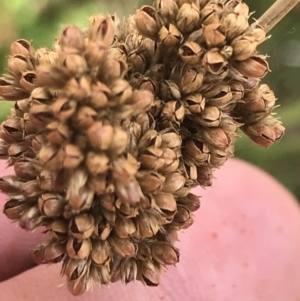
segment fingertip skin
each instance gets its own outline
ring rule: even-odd
[[[37,229],[34,233],[25,231],[18,226],[18,223],[10,220],[2,213],[4,205],[8,197],[0,192],[0,206],[1,210],[0,215],[0,281],[5,280],[35,265],[32,259],[32,249],[45,238],[45,234],[43,234],[41,229]],[[7,168],[4,161],[0,159],[0,176],[10,175],[14,174],[13,168]]]
[[[299,283],[300,275],[300,209],[294,197],[277,182],[268,175],[249,164],[236,160],[230,160],[223,169],[216,171],[216,179],[211,189],[196,188],[195,193],[202,195],[201,202],[201,207],[196,214],[194,225],[180,234],[180,241],[177,245],[181,251],[181,258],[176,268],[172,267],[164,274],[162,282],[157,288],[151,288],[145,287],[138,282],[126,286],[120,283],[113,284],[108,288],[95,287],[93,291],[76,298],[77,300],[144,301],[180,301],[184,300],[191,301],[300,301],[300,287]],[[75,300],[63,284],[65,280],[59,276],[60,264],[48,266],[38,266],[0,284],[0,301],[28,300],[35,301]]]
[[[257,167],[239,160],[229,160],[224,167],[214,173],[216,178],[212,187],[204,190],[199,187],[193,192],[201,196],[201,208],[197,211],[195,224],[180,236],[181,242],[181,261],[177,268],[183,273],[187,273],[185,277],[198,273],[198,278],[192,277],[188,285],[194,289],[194,293],[199,290],[204,301],[226,301],[236,300],[251,301],[270,300],[274,301],[293,300],[300,300],[300,287],[299,283],[300,275],[300,208],[294,196],[275,180]],[[188,248],[190,241],[194,241],[193,252]],[[191,267],[190,271],[184,268],[186,266]],[[166,277],[172,277],[171,273]]]

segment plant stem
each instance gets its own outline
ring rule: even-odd
[[[269,31],[286,15],[300,2],[300,0],[277,0],[255,23],[260,26],[267,32]]]

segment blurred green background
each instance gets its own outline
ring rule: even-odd
[[[286,186],[300,199],[300,63],[300,4],[292,12],[271,31],[272,38],[260,46],[260,52],[270,56],[269,61],[272,71],[263,81],[271,86],[279,99],[277,103],[281,106],[275,110],[286,128],[286,133],[281,142],[273,146],[268,150],[262,149],[252,143],[243,136],[236,145],[236,155],[259,166],[274,176]],[[69,24],[75,24],[80,27],[84,28],[90,15],[98,13],[113,13],[117,11],[120,16],[126,16],[135,12],[135,9],[144,4],[153,4],[154,0],[112,0],[108,1],[94,0],[0,0],[0,71],[2,75],[5,71],[6,65],[6,58],[9,53],[9,47],[12,41],[19,38],[24,38],[33,41],[34,48],[44,46],[51,47],[53,41],[60,29]],[[249,0],[245,1],[250,7],[251,11],[256,11],[252,18],[257,18],[276,0]],[[11,103],[0,101],[0,122],[8,115]]]

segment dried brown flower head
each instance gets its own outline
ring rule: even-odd
[[[52,51],[45,48],[34,50],[30,42],[23,40],[13,41],[8,62],[8,74],[0,78],[0,96],[7,100],[16,101],[10,116],[2,123],[0,133],[0,154],[15,171],[15,175],[0,178],[0,189],[9,196],[3,212],[27,231],[42,226],[46,227],[50,239],[39,244],[32,254],[37,263],[62,263],[62,275],[66,275],[69,290],[75,295],[82,294],[94,284],[106,284],[120,280],[126,283],[137,280],[151,286],[158,286],[164,267],[179,262],[179,251],[175,246],[177,232],[192,225],[193,214],[200,206],[199,197],[190,192],[194,186],[212,186],[213,170],[223,165],[234,153],[234,143],[240,129],[260,146],[268,147],[282,137],[285,128],[271,115],[276,99],[269,87],[258,82],[270,70],[266,59],[255,48],[266,39],[264,30],[256,25],[249,26],[249,8],[240,0],[221,1],[211,0],[201,1],[157,0],[154,7],[144,6],[125,22],[121,24],[117,17],[97,15],[90,18],[89,28],[84,32],[75,26],[66,27],[56,41]]]

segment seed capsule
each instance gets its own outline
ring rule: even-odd
[[[72,235],[76,238],[80,240],[81,239],[85,239],[89,238],[92,234],[94,230],[94,219],[90,214],[82,213],[73,218],[70,222],[70,224],[69,228]]]
[[[33,54],[33,50],[32,46],[30,42],[24,39],[20,39],[13,42],[10,47],[10,51],[13,56],[16,55],[21,55],[25,57],[29,56]]]
[[[111,281],[114,282],[118,279],[119,279],[126,284],[136,280],[138,268],[137,265],[137,260],[134,258],[127,258],[123,260],[122,261],[118,269],[114,275],[112,277]]]
[[[203,83],[204,77],[203,73],[201,72],[198,73],[195,69],[188,69],[184,74],[181,81],[181,88],[183,92],[187,94],[192,93],[196,91],[201,87]]]
[[[52,107],[52,111],[55,116],[60,120],[62,121],[66,121],[67,120],[73,116],[76,110],[77,105],[76,101],[67,99],[68,98],[59,98],[53,103]]]
[[[103,153],[99,153],[89,152],[87,155],[86,163],[89,170],[93,175],[95,175],[103,173],[107,171],[108,167],[109,160],[107,156]]]
[[[225,33],[225,28],[219,23],[213,23],[204,27],[203,32],[203,37],[208,47],[216,47],[224,45],[226,40]]]
[[[24,202],[23,200],[15,199],[10,199],[5,203],[3,212],[9,219],[14,220],[19,220],[25,211],[26,212],[32,205],[32,204],[28,202]]]
[[[62,219],[55,219],[47,228],[47,232],[51,237],[59,239],[67,237],[68,233],[68,223],[66,220]]]
[[[168,175],[167,174],[166,180],[162,188],[162,191],[165,192],[170,193],[174,193],[179,190],[184,186],[185,182],[185,177],[178,172],[175,172]]]
[[[27,72],[23,72],[20,80],[20,84],[27,92],[31,92],[35,88],[35,84],[36,76],[35,72],[31,71],[25,71]]]
[[[255,38],[251,36],[240,36],[233,40],[232,44],[231,45],[233,48],[233,55],[236,60],[241,61],[245,60],[252,56],[255,52],[258,44],[255,40]]]
[[[188,155],[197,163],[202,163],[208,161],[209,157],[209,150],[208,146],[204,143],[196,140],[188,139],[186,141],[185,150]]]
[[[197,166],[197,179],[198,183],[202,186],[211,186],[212,184],[212,172],[211,168],[206,165],[201,165]]]
[[[53,145],[44,145],[41,149],[39,153],[39,159],[41,163],[42,164],[47,168],[51,170],[60,170],[62,167],[64,159],[64,155],[58,148]]]
[[[168,193],[159,193],[155,194],[155,202],[158,207],[163,213],[163,214],[169,218],[173,218],[173,217],[176,212],[177,207],[176,200],[172,194]]]
[[[152,215],[145,213],[140,213],[134,220],[134,222],[136,226],[136,231],[134,234],[135,237],[140,238],[144,237],[145,238],[150,238],[156,235],[159,229],[160,224],[159,226],[157,219]]]
[[[163,265],[172,265],[176,264],[179,260],[179,251],[174,247],[167,243],[163,242],[158,242],[151,245],[151,253],[154,260]]]
[[[181,229],[185,229],[191,226],[193,222],[193,219],[191,213],[188,209],[183,206],[178,206],[177,211],[177,212],[174,217],[174,222],[173,220],[174,225],[176,225]]]
[[[19,220],[19,226],[24,229],[30,231],[40,226],[43,220],[43,219],[38,208],[35,206],[30,207],[30,208],[23,211],[21,216]]]
[[[214,74],[220,74],[224,69],[224,68],[227,64],[226,60],[225,59],[220,53],[220,52],[213,50],[209,50],[211,51],[206,52],[203,58],[202,63],[206,70],[211,73]]]
[[[196,4],[192,3],[184,3],[180,8],[178,14],[177,13],[176,23],[179,30],[183,33],[191,32],[193,30],[199,25],[200,19],[200,13],[199,9]]]
[[[121,217],[117,217],[115,221],[115,225],[113,229],[117,236],[121,238],[126,238],[132,235],[136,230],[136,228],[132,220]]]
[[[154,97],[153,93],[152,93],[149,91],[144,90],[142,91],[134,91],[131,96],[129,100],[126,102],[130,103],[135,104],[135,114],[139,114],[149,110],[152,105],[153,105]]]
[[[168,120],[172,122],[178,122],[182,121],[185,115],[185,108],[181,102],[179,101],[169,101],[163,106],[162,115]]]
[[[4,193],[11,195],[18,194],[21,192],[21,183],[22,182],[18,181],[17,177],[13,176],[5,176],[0,178],[0,190]]]
[[[232,40],[233,39],[242,33],[249,25],[248,20],[248,16],[246,16],[241,14],[233,13],[233,12],[227,14],[223,16],[220,23],[223,25],[226,30],[225,34],[228,40]]]
[[[63,212],[65,204],[65,202],[62,197],[58,195],[49,193],[43,193],[38,200],[38,205],[39,209],[42,213],[48,217],[56,217],[60,216]]]
[[[108,49],[104,42],[100,41],[89,41],[88,45],[86,47],[85,51],[84,56],[86,60],[88,65],[92,67],[96,67],[100,65],[103,61],[107,53]]]
[[[145,193],[152,193],[160,189],[162,186],[165,180],[165,178],[161,175],[155,172],[150,171],[148,172],[144,171],[140,171],[137,175],[137,178],[139,182],[141,188],[144,194]]]
[[[103,42],[106,47],[110,46],[112,43],[115,37],[115,26],[111,17],[110,16],[106,17],[105,17],[101,15],[94,15],[96,16],[92,16],[89,20],[90,24],[90,26],[88,34],[88,38],[93,41],[99,41]]]
[[[140,8],[142,9],[137,10],[135,15],[135,19],[136,25],[138,29],[141,33],[147,37],[151,38],[155,38],[159,31],[160,26],[159,25],[156,16],[157,12],[156,11],[153,7],[145,5]]]
[[[83,161],[84,157],[79,147],[75,145],[71,144],[68,144],[63,147],[61,152],[62,152],[63,161],[62,164],[63,168],[69,169],[73,169],[79,166],[79,164]]]
[[[8,143],[12,143],[22,139],[23,132],[22,129],[21,124],[21,120],[20,118],[16,118],[10,117],[3,122],[2,125],[0,133],[1,137],[4,141]]]
[[[68,240],[66,247],[66,250],[69,256],[74,259],[83,259],[88,257],[92,248],[92,245],[90,239],[80,240],[77,239],[73,237],[70,237]]]
[[[41,192],[36,180],[31,180],[33,181],[28,181],[23,183],[22,186],[22,194],[24,197],[25,198],[34,198],[38,196]]]
[[[176,26],[171,23],[168,25],[162,26],[158,33],[159,39],[163,44],[169,47],[171,47],[176,45],[180,43],[182,39],[182,35],[180,31],[178,30]]]
[[[252,56],[248,59],[243,61],[237,61],[234,65],[237,70],[243,75],[247,77],[261,78],[265,76],[270,70],[269,71],[269,66],[267,62],[264,57],[265,56],[258,55],[254,55],[256,56]]]
[[[193,119],[195,121],[203,126],[208,127],[215,127],[219,126],[221,120],[222,112],[217,107],[213,106],[206,106],[206,107],[199,115],[195,115]]]
[[[155,287],[156,285],[157,287],[160,282],[160,280],[162,272],[160,265],[156,263],[153,263],[149,261],[141,261],[138,270],[138,274],[137,278],[142,281],[145,285]]]
[[[223,130],[219,128],[213,128],[211,129],[207,129],[202,132],[202,135],[205,141],[213,146],[218,148],[218,149],[222,150],[229,146],[230,141]]]
[[[51,242],[53,243],[49,243],[45,248],[44,252],[45,260],[48,262],[56,263],[61,261],[65,253],[65,244],[60,242]]]
[[[176,0],[156,0],[156,7],[159,13],[163,18],[166,22],[171,22],[175,20],[179,9],[177,5]]]
[[[70,77],[70,73],[69,75],[67,68],[63,69],[55,66],[53,66],[49,63],[47,64],[41,64],[36,70],[36,86],[39,87],[47,87],[57,89],[64,87]],[[69,64],[71,63],[69,59]]]
[[[116,236],[111,236],[109,240],[112,248],[122,257],[130,257],[135,255],[136,251],[135,247],[133,243],[130,239],[123,239]]]
[[[13,84],[13,80],[8,77],[0,78],[0,94],[4,99],[11,100],[20,100],[25,98],[29,96],[27,92],[22,89],[17,87]]]
[[[59,40],[60,44],[63,49],[65,48],[69,49],[76,50],[81,53],[84,49],[84,36],[83,32],[76,26],[72,25],[67,27],[63,30]]]
[[[183,204],[186,208],[192,212],[197,211],[200,207],[200,200],[199,196],[193,195],[195,194],[190,193],[184,198],[180,198],[178,199],[178,203]]]
[[[243,127],[242,128],[245,133],[256,143],[261,146],[267,148],[273,144],[281,139],[284,133],[284,128],[278,120],[271,116],[269,116],[252,125],[247,125]]]
[[[179,55],[181,58],[185,63],[193,65],[199,63],[203,53],[203,51],[200,45],[194,42],[188,41],[179,47]]]
[[[162,141],[161,146],[162,147],[168,148],[175,149],[178,147],[180,147],[182,140],[180,135],[174,130],[174,132],[171,130],[167,131],[161,132],[161,137]]]
[[[97,122],[96,122],[88,129],[87,134],[89,141],[94,148],[97,149],[102,150],[106,150],[110,147],[113,137],[113,127],[110,125],[106,125],[99,121]]]
[[[209,163],[215,167],[218,167],[223,165],[227,160],[230,155],[225,151],[215,150],[215,151],[211,153],[210,159]]]
[[[207,104],[210,105],[215,106],[221,109],[225,108],[226,106],[232,102],[233,98],[233,97],[230,86],[229,85],[219,84],[221,85],[216,85],[210,90],[204,93],[205,96],[207,100]]]
[[[31,65],[24,56],[19,54],[19,55],[10,56],[8,59],[8,69],[11,74],[15,77],[19,79],[21,78],[23,72],[25,72],[32,69],[32,67]]]
[[[90,256],[94,264],[98,266],[103,265],[108,265],[109,263],[111,251],[108,241],[104,241],[94,240]]]
[[[89,289],[91,284],[86,277],[90,274],[88,274],[89,264],[86,260],[79,260],[71,259],[67,256],[64,260],[62,270],[62,275],[66,275],[68,278],[67,286],[70,292],[74,295],[78,295],[82,294],[87,290]]]
[[[219,23],[220,19],[219,18],[219,13],[222,12],[223,8],[223,6],[221,3],[217,3],[211,2],[213,3],[209,3],[202,8],[200,12],[201,22],[202,24],[206,26],[211,24],[214,23]]]
[[[53,121],[47,125],[46,130],[48,140],[55,144],[60,145],[62,144],[70,137],[71,133],[71,132],[68,126],[65,124],[59,121]]]

